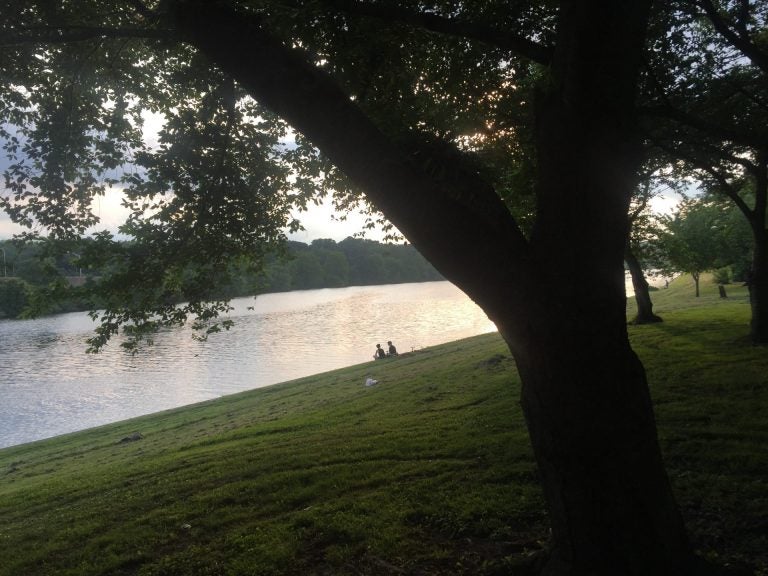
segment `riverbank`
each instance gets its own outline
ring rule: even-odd
[[[394,341],[401,353],[496,330],[485,314],[457,288],[448,282],[419,283],[315,290],[266,295],[232,300],[231,328],[203,342],[194,339],[189,325],[162,331],[155,336],[153,345],[144,347],[135,356],[120,347],[120,336],[98,355],[85,354],[85,339],[93,335],[94,323],[84,312],[20,322],[0,320],[0,398],[0,447],[11,446],[136,417],[357,364],[371,359],[377,342]]]
[[[515,574],[546,543],[546,517],[518,401],[519,383],[511,357],[496,333],[429,348],[394,360],[368,363],[191,406],[0,451],[0,575],[36,575],[383,574]],[[747,574],[768,575],[768,452],[768,425],[764,416],[768,401],[768,360],[765,349],[747,345],[748,306],[743,287],[729,287],[730,299],[720,300],[713,285],[696,301],[681,278],[652,295],[664,323],[630,328],[633,344],[646,365],[657,410],[660,438],[670,476],[697,551],[713,561],[748,567]],[[375,387],[363,385],[368,375],[380,381]]]

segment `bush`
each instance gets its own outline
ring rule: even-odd
[[[29,291],[29,287],[24,281],[15,279],[0,279],[0,318],[17,318],[28,304]]]
[[[715,283],[720,285],[729,284],[731,281],[731,272],[730,267],[722,267],[714,271],[713,276]]]

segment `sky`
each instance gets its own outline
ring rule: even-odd
[[[295,214],[303,224],[306,230],[289,235],[289,239],[307,243],[320,238],[329,238],[338,242],[364,230],[365,218],[357,213],[348,214],[346,221],[339,221],[332,205],[328,202],[317,206],[311,206],[307,212]],[[115,234],[127,215],[127,210],[121,206],[121,193],[119,189],[110,189],[105,196],[95,198],[93,206],[94,213],[101,218],[101,224],[91,231],[108,229]],[[660,213],[671,213],[682,197],[668,193],[667,195],[660,195],[651,200],[651,206],[654,211]],[[12,223],[6,214],[0,212],[0,239],[10,239],[13,234],[21,232],[22,228]],[[384,235],[380,230],[366,230],[365,238],[382,241]]]
[[[320,238],[328,238],[339,241],[358,233],[364,230],[365,218],[357,213],[348,214],[346,221],[334,220],[335,211],[330,203],[325,203],[318,206],[312,206],[305,212],[294,214],[303,224],[306,229],[289,235],[289,239],[307,243]],[[129,212],[121,204],[122,194],[120,188],[109,189],[103,197],[97,197],[92,204],[93,212],[101,218],[101,223],[90,231],[92,232],[107,229],[116,234],[118,228],[124,221]],[[26,230],[14,224],[5,213],[0,213],[0,240],[9,239],[15,234]],[[366,230],[365,238],[376,240],[382,240],[384,234],[377,230]]]

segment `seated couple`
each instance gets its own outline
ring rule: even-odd
[[[389,356],[397,356],[398,354],[396,348],[391,341],[388,341],[388,353],[383,349],[380,344],[376,344],[376,350],[374,356],[375,359],[382,359]]]

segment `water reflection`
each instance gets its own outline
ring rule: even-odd
[[[85,341],[94,326],[85,313],[66,314],[30,321],[0,321],[0,447],[12,445],[174,407],[371,360],[375,344],[392,340],[401,352],[495,330],[494,326],[476,305],[449,282],[427,283],[317,290],[265,295],[234,300],[234,327],[203,342],[193,340],[191,328],[168,329],[157,336],[154,344],[133,357],[114,344],[97,356],[85,354]]]

